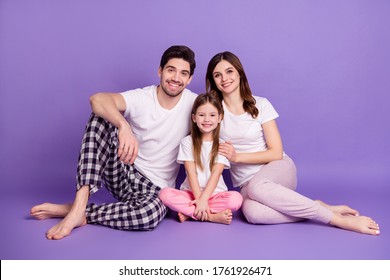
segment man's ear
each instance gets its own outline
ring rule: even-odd
[[[161,78],[162,70],[161,65],[158,69],[158,77]]]

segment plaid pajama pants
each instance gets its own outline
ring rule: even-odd
[[[98,205],[92,203],[87,206],[86,212],[87,222],[93,224],[98,224],[117,229],[128,230],[152,230],[160,223],[167,213],[167,209],[157,195],[161,189],[139,172],[136,169],[133,165],[125,164],[119,160],[117,155],[118,143],[118,132],[116,127],[102,118],[92,114],[87,125],[82,144],[77,171],[77,190],[86,185],[90,186],[90,194],[97,192],[102,186],[102,181],[107,189],[118,201],[113,203],[109,203]]]

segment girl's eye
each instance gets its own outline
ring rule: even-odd
[[[221,74],[216,74],[215,73],[214,78],[218,78],[220,75]]]

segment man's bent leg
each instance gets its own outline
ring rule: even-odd
[[[152,230],[160,223],[167,213],[167,209],[158,196],[161,189],[135,169],[135,167],[130,165],[124,165],[124,171],[121,173],[123,177],[119,182],[119,184],[115,183],[117,179],[115,168],[111,169],[106,169],[103,178],[108,190],[120,201],[113,203],[98,205],[92,204],[88,205],[86,214],[88,223],[95,223],[111,227],[116,229],[129,230]]]

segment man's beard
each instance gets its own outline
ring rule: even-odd
[[[180,95],[183,91],[184,89],[180,91],[177,93],[173,93],[165,87],[166,86],[162,84],[161,87],[162,91],[167,95],[171,97],[176,97]]]

